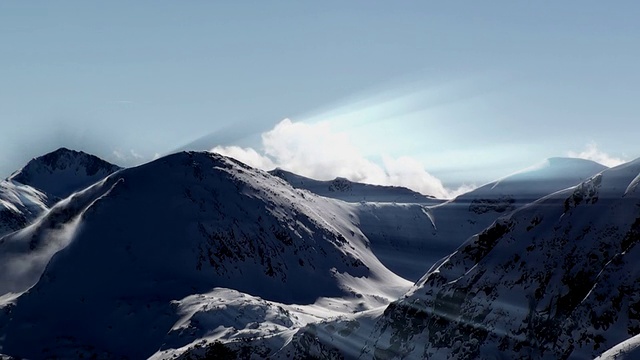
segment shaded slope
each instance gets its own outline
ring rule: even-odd
[[[50,202],[47,195],[29,186],[20,184],[9,180],[0,181],[0,236],[23,228],[45,212],[48,208]]]
[[[113,186],[118,183],[118,178],[107,178],[102,181],[59,202],[34,222],[20,230],[0,238],[0,296],[9,293],[20,293],[28,289],[37,282],[48,263],[55,253],[64,248],[72,241],[78,227],[82,213],[98,199],[108,193]]]
[[[161,347],[163,339],[179,318],[173,301],[208,292],[215,287],[226,287],[285,304],[296,303],[311,304],[321,297],[342,296],[360,300],[365,310],[368,303],[382,304],[405,289],[408,284],[384,268],[367,249],[368,241],[351,222],[349,211],[333,201],[295,190],[281,180],[222,156],[204,153],[178,153],[139,167],[118,172],[103,181],[105,191],[77,219],[75,239],[52,258],[38,283],[7,307],[10,311],[0,323],[0,342],[4,352],[13,355],[36,358],[51,354],[64,357],[101,353],[106,357],[122,356],[136,358],[148,357]]]

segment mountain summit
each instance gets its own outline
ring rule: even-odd
[[[93,155],[65,148],[61,148],[48,154],[32,159],[27,165],[10,176],[8,180],[31,186],[55,197],[64,198],[75,192],[83,189],[92,184],[121,169],[119,166],[112,164]]]

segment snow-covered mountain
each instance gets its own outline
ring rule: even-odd
[[[80,225],[79,221],[84,211],[98,199],[108,193],[117,182],[118,178],[107,178],[102,181],[57,203],[43,215],[30,224],[20,230],[0,238],[0,296],[6,295],[10,293],[19,294],[36,284],[45,268],[54,254],[61,249],[65,248],[73,239],[76,232]]]
[[[396,273],[412,281],[418,280],[430,266],[443,257],[451,253],[469,237],[483,230],[499,217],[551,193],[576,185],[607,168],[597,163],[583,159],[553,158],[519,172],[483,186],[444,203],[435,205],[415,204],[361,203],[354,205],[354,210],[359,220],[359,227],[371,242],[373,251],[387,267]]]
[[[161,349],[185,347],[224,323],[208,322],[211,306],[257,312],[245,324],[247,332],[267,326],[263,318],[284,314],[275,331],[291,330],[308,322],[332,314],[357,312],[385,305],[408,289],[410,284],[384,267],[371,252],[368,240],[351,220],[355,218],[347,204],[294,189],[282,180],[228,158],[208,153],[178,153],[135,168],[122,170],[58,204],[38,222],[1,240],[0,249],[4,262],[13,264],[13,271],[3,272],[2,284],[17,284],[6,288],[0,318],[0,347],[5,354],[30,358],[90,356],[144,358]],[[213,288],[232,289],[236,292],[223,293]],[[229,301],[244,296],[246,301]]]
[[[56,160],[37,158],[7,181],[1,194],[13,211],[17,203],[41,209],[39,214],[0,239],[0,353],[26,358],[195,358],[215,354],[230,354],[239,358],[305,359],[311,357],[332,359],[455,358],[593,358],[608,350],[603,359],[631,353],[637,342],[632,336],[640,333],[639,274],[632,260],[640,255],[635,243],[640,239],[640,160],[612,169],[584,160],[555,158],[445,202],[400,188],[365,185],[338,179],[324,183],[279,170],[272,175],[217,154],[188,152],[171,155],[138,167],[122,170],[101,160],[79,161],[91,155],[60,149]]]
[[[606,168],[588,161],[566,159],[553,159],[540,166],[533,167],[496,182],[442,205],[431,207],[415,204],[362,203],[349,205],[354,209],[358,225],[371,241],[372,251],[390,268],[403,270],[402,266],[412,266],[418,271],[421,258],[423,272],[435,262],[437,254],[448,254],[455,251],[456,244],[443,244],[441,249],[436,248],[438,243],[419,241],[426,238],[425,234],[437,234],[435,210],[442,214],[443,208],[466,223],[466,228],[456,223],[456,219],[440,219],[441,223],[450,224],[449,235],[464,236],[463,231],[471,232],[479,221],[492,222],[518,208],[522,208],[532,194],[541,196],[578,184]],[[306,358],[310,356],[329,359],[359,358],[363,359],[392,357],[398,353],[375,348],[377,339],[389,335],[382,330],[390,328],[385,314],[391,310],[374,309],[369,311],[348,314],[309,323],[292,334],[279,334],[266,338],[257,338],[251,341],[229,338],[227,344],[229,349],[237,354],[268,350],[272,359]],[[472,211],[472,199],[498,198],[505,195],[513,195],[513,209],[492,208],[483,212]],[[421,321],[420,312],[409,312],[391,322],[399,329],[411,329],[415,322]],[[204,354],[203,348],[192,348],[185,352],[191,355]],[[420,346],[420,340],[409,336],[405,345],[410,348],[415,341]],[[422,353],[409,353],[410,358],[423,358]],[[522,198],[516,183],[524,187]],[[523,181],[518,179],[537,178],[537,181]],[[451,250],[446,249],[446,245],[453,246]],[[429,247],[431,251],[419,251]],[[531,172],[534,176],[528,176],[526,172]],[[455,225],[464,230],[456,230]]]
[[[0,236],[23,228],[26,226],[46,211],[50,205],[47,195],[27,185],[8,180],[4,180],[0,182]]]
[[[33,159],[23,168],[15,172],[7,179],[0,182],[0,236],[24,228],[44,213],[59,200],[104,178],[120,168],[97,157],[81,152],[61,148],[55,151]]]
[[[322,181],[309,178],[278,168],[268,173],[281,178],[295,188],[304,189],[321,196],[337,199],[348,202],[374,202],[397,203],[414,203],[435,204],[443,202],[443,200],[437,199],[432,196],[424,195],[404,187],[375,185],[355,182],[339,177],[329,181]]]
[[[48,154],[32,159],[27,165],[10,176],[8,180],[33,187],[53,197],[64,198],[71,194],[99,181],[114,172],[121,168],[95,156],[82,152],[61,148]]]
[[[481,233],[472,237],[455,252],[435,266],[400,300],[390,305],[379,320],[364,349],[362,357],[395,358],[446,358],[459,359],[482,358],[566,358],[579,359],[592,358],[621,342],[640,333],[640,267],[636,264],[640,254],[640,247],[635,246],[640,239],[640,160],[601,172],[578,186],[551,195],[501,218]]]
[[[498,180],[486,184],[468,193],[459,196],[454,200],[459,203],[468,202],[471,210],[480,214],[492,211],[502,213],[512,210],[523,204],[529,203],[549,194],[575,185],[608,168],[594,161],[577,158],[571,158],[553,157],[539,163]]]

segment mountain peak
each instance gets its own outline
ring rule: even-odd
[[[551,157],[524,169],[482,186],[457,198],[461,200],[466,200],[478,198],[489,198],[494,197],[501,198],[506,196],[523,195],[530,201],[552,193],[578,184],[596,174],[609,168],[601,164],[587,159],[563,157]]]
[[[545,160],[548,165],[553,166],[591,166],[607,168],[607,166],[601,164],[595,161],[587,159],[582,158],[570,157],[550,157]]]
[[[10,176],[9,180],[34,187],[56,197],[63,198],[94,183],[112,173],[121,169],[119,166],[110,163],[96,156],[82,152],[62,147],[54,151],[32,159],[27,165]]]

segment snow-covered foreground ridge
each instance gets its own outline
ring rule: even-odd
[[[639,161],[610,169],[586,160],[554,158],[445,202],[400,188],[371,186],[338,179],[324,183],[281,171],[270,174],[217,154],[190,152],[176,153],[141,166],[124,170],[83,153],[62,149],[26,167],[40,170],[15,172],[42,174],[27,184],[7,179],[7,208],[21,210],[16,204],[36,204],[37,214],[0,239],[0,354],[31,358],[197,358],[228,355],[234,358],[359,358],[363,359],[424,358],[590,358],[614,347],[610,353],[628,352],[636,342],[622,342],[640,331],[637,321],[637,273],[631,255],[640,232]],[[60,189],[68,189],[72,195],[59,202]]]

